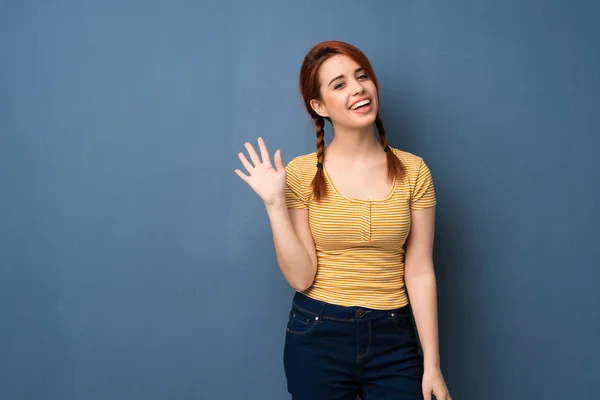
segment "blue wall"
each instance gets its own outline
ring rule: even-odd
[[[301,106],[296,79],[303,55],[317,41],[334,38],[355,43],[370,56],[382,84],[383,117],[392,145],[424,156],[434,174],[439,202],[435,254],[439,285],[442,364],[454,399],[593,399],[600,375],[600,301],[599,190],[600,169],[594,159],[599,145],[600,57],[598,7],[591,1],[304,1],[300,2],[262,1],[1,1],[0,6],[0,399],[257,399],[287,399],[282,363],[285,323],[292,292],[279,273],[274,256],[269,225],[260,199],[233,173],[244,141],[263,136],[272,149],[281,148],[285,159],[314,150],[314,131]]]

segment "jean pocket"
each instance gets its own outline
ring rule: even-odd
[[[306,312],[294,306],[289,313],[289,317],[287,325],[287,332],[291,334],[306,334],[313,330],[318,323],[316,316]]]
[[[410,312],[403,310],[399,311],[391,312],[391,319],[395,327],[400,330],[404,332],[410,332],[414,330],[415,326],[412,318]]]

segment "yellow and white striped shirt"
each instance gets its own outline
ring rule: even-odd
[[[406,176],[401,180],[395,179],[393,187],[388,196],[381,200],[368,201],[349,198],[338,192],[324,169],[327,185],[327,195],[319,202],[314,201],[311,182],[316,173],[317,156],[316,152],[299,156],[291,160],[286,167],[287,176],[286,199],[288,208],[308,209],[309,213],[309,225],[315,243],[318,263],[316,276],[313,285],[303,293],[315,299],[345,306],[359,306],[377,309],[390,309],[402,307],[408,303],[404,282],[404,245],[410,229],[411,217],[410,210],[433,207],[436,203],[433,181],[430,171],[421,157],[398,149],[391,148],[405,166]]]

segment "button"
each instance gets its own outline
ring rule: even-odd
[[[370,219],[368,217],[364,217],[364,221],[368,221]]]
[[[368,203],[364,203],[364,206],[365,208],[368,207]]]
[[[365,314],[364,310],[360,309],[358,309],[356,313],[356,314],[358,318],[363,318]]]

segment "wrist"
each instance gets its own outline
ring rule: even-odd
[[[429,361],[425,360],[424,365],[425,372],[426,371],[440,371],[441,369],[439,361]]]
[[[267,211],[268,212],[279,212],[287,209],[285,198],[280,198],[282,199],[275,199],[272,201],[267,203],[266,201],[264,204]]]
[[[439,356],[437,352],[431,353],[424,352],[424,367],[427,369],[435,370],[436,369],[440,369],[440,360]]]

